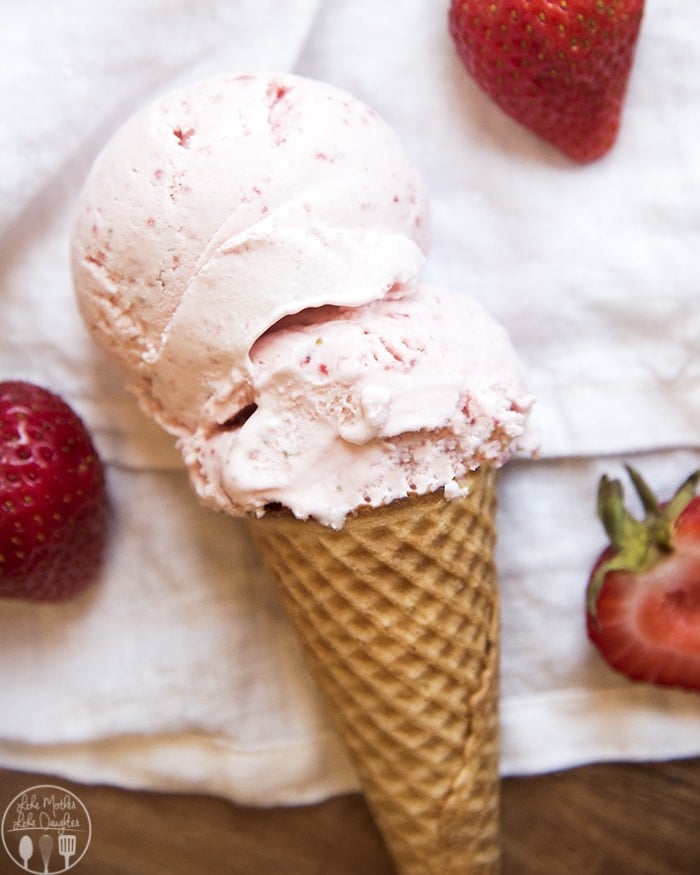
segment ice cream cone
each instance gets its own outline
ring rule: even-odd
[[[143,409],[174,436],[201,502],[231,516],[247,518],[262,555],[280,582],[280,592],[357,768],[364,792],[401,875],[469,875],[498,869],[498,766],[497,721],[498,597],[493,557],[496,468],[537,448],[527,422],[533,402],[506,331],[470,296],[421,281],[429,241],[429,203],[423,184],[394,131],[366,104],[326,83],[285,73],[242,73],[215,77],[165,95],[134,114],[106,145],[88,175],[76,211],[71,257],[77,298],[88,329],[126,372]],[[473,468],[465,497],[447,496],[456,472]]]
[[[468,496],[447,501],[442,492],[400,500],[384,508],[364,510],[349,517],[341,531],[276,512],[250,522],[251,536],[279,584],[281,598],[299,634],[310,667],[325,697],[355,764],[370,809],[401,875],[467,875],[499,871],[499,803],[497,695],[499,626],[498,594],[493,552],[495,540],[496,471],[484,467],[467,478]]]

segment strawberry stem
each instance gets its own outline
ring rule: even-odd
[[[700,477],[700,470],[696,471],[685,480],[668,503],[661,505],[649,486],[635,469],[626,464],[626,469],[644,510],[644,517],[640,520],[634,517],[625,506],[623,486],[619,480],[612,480],[603,474],[599,483],[597,504],[598,515],[609,538],[612,552],[596,566],[587,589],[587,609],[593,620],[597,622],[597,601],[606,576],[609,572],[616,571],[640,573],[648,570],[673,552],[673,532],[679,516],[694,497]]]
[[[625,465],[625,468],[641,501],[644,511],[647,516],[652,516],[659,513],[659,503],[655,495],[641,475],[631,465]]]

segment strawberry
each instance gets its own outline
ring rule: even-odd
[[[506,113],[575,160],[584,163],[598,159],[608,151],[616,140],[624,100],[643,14],[644,0],[450,0],[449,29],[460,57],[469,73],[481,87]]]
[[[621,483],[604,476],[600,482],[598,498],[599,515],[611,542],[595,563],[587,589],[587,629],[589,637],[611,667],[635,680],[700,690],[700,498],[695,494],[700,472],[696,472],[683,483],[669,502],[660,504],[640,475],[631,467],[628,471],[644,510],[644,519],[636,519],[625,507]]]
[[[74,411],[56,394],[27,382],[0,382],[0,597],[54,601],[66,599],[82,590],[94,579],[102,558],[105,536],[106,497],[103,467],[84,424]]]

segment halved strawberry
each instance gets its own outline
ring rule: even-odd
[[[638,472],[627,465],[627,470],[644,509],[644,519],[635,519],[625,507],[621,482],[603,476],[599,484],[598,513],[612,543],[603,552],[593,568],[587,590],[587,630],[590,638],[610,666],[634,680],[700,690],[700,498],[695,494],[700,475],[698,470],[682,484],[669,502],[660,504]]]
[[[0,382],[0,596],[38,600],[61,600],[78,593],[94,580],[102,558],[105,537],[106,495],[103,468],[86,427],[74,411],[57,394],[23,381]]]

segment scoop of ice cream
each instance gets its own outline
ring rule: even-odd
[[[524,445],[529,404],[517,362],[506,333],[467,297],[418,285],[427,245],[427,201],[419,176],[392,130],[367,106],[332,86],[290,75],[263,74],[221,77],[172,94],[139,112],[115,135],[95,163],[80,198],[73,240],[73,270],[79,304],[92,334],[122,365],[143,408],[176,437],[194,484],[203,501],[232,514],[259,513],[280,503],[301,518],[312,516],[338,527],[351,510],[445,487],[447,495],[459,493],[458,478],[482,463],[500,465]]]
[[[202,422],[223,422],[230,417],[230,398],[245,384],[248,352],[256,339],[283,316],[323,304],[356,305],[382,297],[392,287],[415,282],[427,245],[427,203],[421,181],[393,131],[367,106],[339,89],[294,75],[226,75],[168,95],[139,112],[119,130],[97,159],[80,197],[73,239],[73,269],[79,304],[91,332],[125,367],[144,408],[174,434],[186,434]]]
[[[471,299],[438,288],[418,287],[412,293],[368,303],[360,307],[324,307],[281,322],[261,337],[251,349],[249,393],[239,399],[239,409],[230,421],[213,429],[201,427],[180,442],[198,494],[208,503],[234,514],[263,510],[272,503],[289,507],[301,518],[313,516],[325,524],[340,528],[347,514],[360,505],[377,506],[413,493],[423,494],[445,486],[453,496],[459,490],[458,479],[484,462],[498,467],[527,442],[526,425],[530,403],[514,351],[502,327]]]

